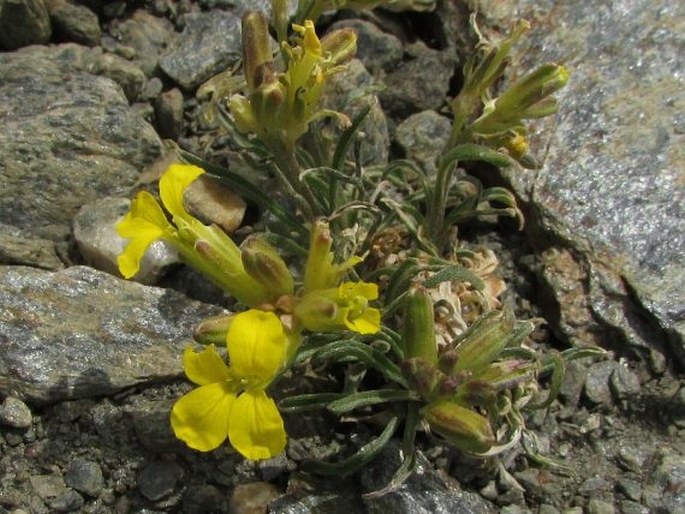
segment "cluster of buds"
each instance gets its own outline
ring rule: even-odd
[[[491,424],[503,411],[507,402],[501,403],[500,397],[531,381],[534,377],[535,368],[530,361],[515,359],[499,360],[504,348],[518,343],[534,329],[531,323],[517,322],[496,311],[484,315],[448,347],[439,349],[436,343],[433,303],[427,291],[420,287],[415,287],[408,293],[403,338],[404,359],[402,363],[402,371],[410,387],[419,394],[426,403],[421,412],[432,431],[442,436],[451,444],[463,450],[473,453],[485,453],[497,443]]]
[[[297,139],[306,132],[311,122],[325,116],[341,116],[330,111],[318,109],[318,101],[327,77],[343,69],[342,65],[356,54],[356,34],[350,29],[342,29],[331,32],[321,40],[317,37],[313,22],[307,19],[303,25],[292,25],[299,38],[298,44],[292,46],[285,41],[282,42],[282,53],[286,61],[286,71],[277,72],[271,49],[267,18],[262,12],[249,12],[243,16],[242,24],[243,60],[247,91],[247,96],[235,94],[229,100],[229,108],[239,131],[246,133],[253,133],[272,149],[279,151],[292,149]]]
[[[557,111],[557,101],[551,95],[560,90],[566,83],[569,76],[568,72],[563,66],[552,63],[546,64],[529,74],[515,81],[496,100],[491,98],[490,87],[503,76],[510,48],[531,28],[528,22],[520,20],[514,24],[510,35],[497,45],[481,39],[480,45],[484,50],[484,55],[472,57],[464,67],[464,85],[458,96],[451,103],[454,119],[450,142],[450,146],[468,141],[487,142],[492,146],[505,148],[511,156],[525,167],[536,167],[536,160],[530,155],[523,120],[546,117]],[[481,115],[472,123],[468,122],[481,108],[484,104]]]

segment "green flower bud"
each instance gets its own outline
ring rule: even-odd
[[[241,259],[246,272],[266,289],[271,294],[273,298],[277,298],[283,295],[291,295],[294,291],[294,280],[286,264],[277,252],[270,244],[260,237],[251,237],[244,242],[241,247]]]
[[[357,36],[353,29],[349,28],[342,28],[344,29],[335,30],[325,35],[321,40],[322,49],[324,54],[333,66],[343,64],[351,59],[356,55],[357,49]]]
[[[229,104],[229,109],[235,121],[238,130],[244,134],[257,132],[259,127],[257,120],[254,115],[249,100],[241,95],[234,95],[230,97]]]
[[[438,361],[434,322],[433,303],[424,287],[416,287],[409,291],[405,305],[405,317],[402,335],[404,350],[404,357],[408,359],[420,357],[435,366]]]
[[[401,370],[411,389],[419,393],[424,399],[428,400],[432,399],[437,388],[441,382],[447,377],[436,368],[434,364],[420,357],[413,357],[402,361],[400,365]]]
[[[457,342],[456,351],[457,358],[453,370],[453,374],[462,371],[470,372],[474,377],[478,374],[499,356],[502,351],[510,342],[510,337],[514,324],[512,320],[506,318],[498,313],[494,312],[485,315],[478,319]]]
[[[545,64],[533,72],[515,82],[495,101],[495,110],[499,119],[519,119],[527,117],[526,110],[533,107],[539,102],[561,89],[568,82],[569,74],[565,67],[555,64]]]
[[[256,88],[260,86],[268,69],[270,69],[272,75],[273,57],[270,46],[270,41],[268,20],[265,14],[260,11],[248,11],[243,15],[242,22],[242,45],[244,72],[250,94],[254,92]]]
[[[227,332],[233,318],[234,314],[227,314],[210,317],[203,320],[195,328],[193,332],[193,339],[200,344],[205,345],[213,344],[219,346],[225,345],[226,341]]]
[[[475,453],[483,453],[490,449],[496,442],[489,421],[483,416],[472,410],[447,400],[441,400],[427,405],[422,410],[422,414],[432,430],[446,439],[450,444],[464,451]]]

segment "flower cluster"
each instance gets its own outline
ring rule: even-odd
[[[320,40],[316,34],[313,22],[307,19],[303,25],[292,25],[299,37],[299,43],[293,46],[284,41],[282,48],[288,65],[284,72],[276,72],[270,48],[267,20],[262,13],[254,12],[243,17],[242,33],[243,37],[243,55],[248,96],[234,94],[229,101],[230,110],[240,131],[246,133],[254,133],[268,145],[279,150],[283,147],[292,148],[298,138],[307,131],[310,123],[318,118],[337,114],[317,108],[326,77],[341,70],[341,64],[350,59],[356,51],[356,34],[350,29],[336,30]]]
[[[219,325],[219,338],[226,341],[230,366],[225,364],[213,344],[199,353],[187,348],[183,361],[186,374],[191,381],[200,386],[180,399],[172,410],[172,426],[177,436],[191,447],[203,451],[215,449],[227,438],[240,453],[251,459],[269,458],[283,451],[286,438],[282,420],[274,402],[266,394],[265,390],[291,362],[300,343],[302,331],[332,332],[348,330],[363,334],[376,333],[380,328],[380,311],[368,304],[379,296],[377,285],[363,282],[340,282],[345,274],[362,259],[354,257],[341,264],[333,264],[332,241],[327,221],[319,220],[313,224],[308,258],[306,263],[303,285],[296,294],[294,279],[285,263],[272,246],[262,239],[250,238],[240,248],[217,227],[205,225],[188,212],[183,203],[184,190],[205,171],[193,165],[173,164],[160,179],[160,195],[162,203],[170,215],[170,221],[156,199],[149,192],[141,191],[132,202],[131,210],[117,226],[118,234],[130,240],[118,261],[121,274],[128,279],[136,274],[147,247],[155,240],[164,239],[176,247],[185,261],[205,274],[250,309],[229,318]]]

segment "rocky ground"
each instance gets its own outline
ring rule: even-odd
[[[379,497],[363,496],[384,486],[399,461],[399,448],[392,444],[372,466],[344,480],[308,476],[299,466],[305,458],[329,456],[340,448],[363,444],[368,434],[323,416],[293,416],[286,419],[290,439],[287,454],[271,461],[250,464],[225,448],[204,455],[187,449],[172,436],[168,421],[170,405],[187,389],[178,356],[196,321],[227,306],[218,292],[203,285],[193,273],[175,267],[179,258],[162,244],[151,251],[140,284],[117,279],[113,259],[122,247],[111,226],[128,208],[131,191],[154,180],[165,160],[164,138],[219,163],[234,157],[201,114],[204,101],[197,86],[238,60],[239,17],[246,8],[268,8],[268,1],[125,1],[7,0],[0,7],[0,296],[0,512],[188,512],[352,513],[578,512],[599,513],[685,512],[685,393],[680,374],[685,363],[683,185],[683,69],[685,14],[678,2],[589,2],[566,8],[554,2],[468,2],[482,14],[481,29],[487,34],[501,33],[515,16],[525,17],[535,25],[530,38],[519,50],[517,64],[525,68],[546,59],[565,61],[573,73],[555,122],[542,124],[533,142],[546,159],[542,169],[482,178],[513,187],[525,208],[528,226],[521,234],[504,224],[495,232],[476,230],[463,234],[496,250],[509,290],[507,299],[521,314],[544,317],[549,323],[537,333],[538,344],[556,349],[596,344],[610,351],[607,359],[571,363],[558,400],[526,421],[538,438],[526,444],[558,465],[543,465],[515,450],[503,460],[504,474],[492,462],[475,462],[426,438],[418,441],[423,451],[419,470],[401,490]],[[339,15],[326,18],[326,24],[353,26],[359,34],[359,57],[328,95],[342,109],[353,92],[373,108],[364,130],[369,141],[364,159],[371,164],[402,155],[429,162],[449,128],[444,101],[458,86],[460,64],[474,41],[467,34],[468,7],[459,2],[443,2],[435,13]],[[246,207],[241,199],[231,196],[212,211],[230,231],[237,227]],[[207,204],[206,192],[197,191],[199,204]]]

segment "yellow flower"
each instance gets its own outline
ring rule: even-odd
[[[285,449],[286,439],[283,421],[273,400],[266,395],[265,389],[283,367],[289,341],[277,316],[271,312],[250,310],[234,316],[227,334],[227,343],[230,367],[225,364],[212,344],[199,354],[187,347],[184,356],[184,367],[187,377],[200,387],[185,395],[176,402],[171,412],[171,423],[176,436],[192,448],[202,451],[210,451],[218,447],[228,438],[232,446],[245,457],[252,460],[267,459],[279,454]]]
[[[132,278],[139,270],[141,260],[150,244],[159,239],[169,241],[179,252],[184,261],[204,274],[220,287],[246,305],[256,305],[270,299],[270,293],[246,272],[242,263],[240,248],[217,226],[207,226],[187,212],[183,203],[184,190],[205,171],[197,166],[182,164],[172,164],[160,179],[159,186],[162,203],[171,216],[171,223],[152,194],[142,191],[132,201],[130,212],[117,225],[117,231],[121,237],[131,239],[118,259],[119,270],[124,278]]]
[[[294,309],[294,314],[304,328],[313,331],[324,332],[328,331],[349,330],[363,334],[370,334],[378,332],[380,328],[381,315],[379,310],[369,306],[369,302],[378,298],[378,287],[375,283],[357,282],[346,282],[335,288],[317,290],[305,295]]]
[[[159,239],[177,239],[177,229],[169,222],[160,206],[152,195],[146,191],[142,191],[132,200],[131,209],[121,222],[117,223],[117,231],[121,237],[130,239],[129,243],[118,259],[119,268],[124,278],[131,278],[138,272],[141,260],[146,250],[151,243]],[[160,180],[160,196],[165,207],[174,217],[187,222],[192,223],[194,219],[185,209],[183,205],[183,193],[188,186],[204,172],[201,168],[189,165],[172,164]]]
[[[342,277],[354,266],[362,261],[362,257],[354,256],[340,264],[333,264],[334,256],[332,249],[333,240],[330,231],[328,222],[320,218],[313,224],[310,236],[310,243],[308,256],[305,268],[303,292],[308,293],[317,290],[331,288],[339,284]]]

